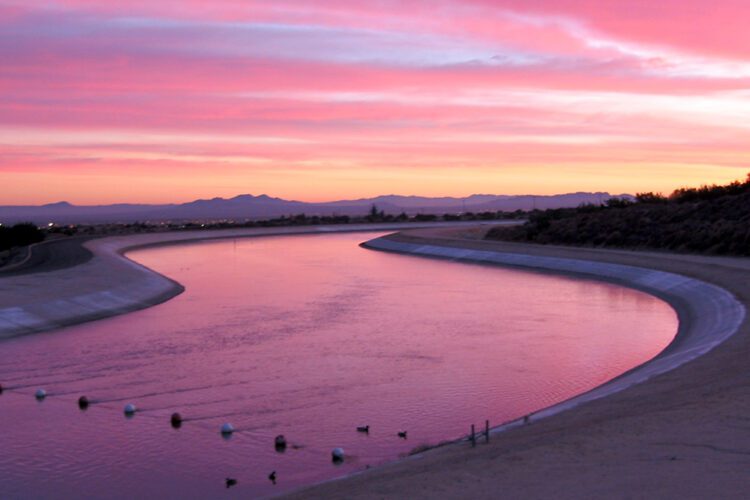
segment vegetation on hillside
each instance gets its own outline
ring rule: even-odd
[[[486,238],[514,241],[584,246],[655,249],[685,252],[736,255],[750,255],[750,174],[744,182],[736,181],[726,185],[705,185],[698,188],[680,188],[667,197],[657,193],[639,193],[635,200],[613,199],[602,205],[585,205],[575,208],[530,212],[528,222],[521,226],[493,228]]]
[[[45,237],[44,233],[33,224],[29,223],[21,223],[10,227],[0,225],[0,251],[4,251],[16,247],[25,246],[42,241]]]

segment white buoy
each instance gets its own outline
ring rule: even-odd
[[[332,450],[331,455],[332,453],[332,458],[334,462],[338,462],[343,461],[344,457],[344,451],[342,448],[338,447]]]
[[[221,434],[225,436],[227,436],[231,435],[234,431],[235,430],[231,423],[224,423],[221,427]]]
[[[131,403],[129,403],[125,405],[124,410],[124,414],[127,416],[131,416],[135,414],[136,410],[136,406]]]
[[[45,390],[40,388],[39,390],[38,388],[35,394],[36,399],[41,400],[45,398],[47,394]]]

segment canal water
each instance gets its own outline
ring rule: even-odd
[[[584,392],[657,355],[673,338],[678,328],[676,314],[666,303],[640,292],[603,283],[486,266],[383,253],[362,248],[358,244],[379,234],[356,233],[273,237],[205,242],[132,251],[128,257],[185,285],[185,293],[161,305],[106,320],[0,342],[0,382],[6,389],[0,397],[0,490],[3,498],[150,498],[165,497],[198,498],[270,496],[394,460],[415,450],[466,435],[471,425],[500,424]],[[344,448],[345,461],[333,464],[329,455],[334,447]],[[176,411],[185,419],[179,430],[170,427],[169,417]],[[237,429],[228,440],[218,430],[227,421]],[[283,433],[288,443],[285,450],[275,450],[274,437]],[[131,419],[123,416],[123,407],[130,402],[139,409]],[[85,394],[93,403],[83,412],[76,403]],[[38,387],[49,393],[42,402],[33,397]],[[227,489],[225,478],[237,479],[237,484]],[[368,425],[369,433],[358,432],[356,427]],[[276,471],[276,485],[268,479]]]

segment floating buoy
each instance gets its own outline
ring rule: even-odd
[[[130,403],[125,405],[124,410],[124,414],[129,417],[131,417],[135,414],[136,410],[136,406],[134,404]]]
[[[221,427],[221,434],[226,437],[230,436],[235,430],[231,423],[224,423]]]
[[[171,415],[170,420],[171,426],[176,429],[180,428],[183,420],[182,416],[177,412],[176,412]]]
[[[287,442],[284,435],[277,435],[274,441],[275,447],[277,451],[284,451],[287,446]]]
[[[90,403],[87,397],[85,396],[81,396],[78,400],[78,405],[81,410],[83,410],[87,409]]]
[[[344,451],[343,449],[339,447],[340,448],[334,448],[331,453],[333,462],[335,463],[339,463],[343,461],[344,459]]]
[[[361,426],[357,427],[357,432],[365,433],[369,433],[369,425],[365,425],[367,426]]]
[[[45,398],[47,394],[45,390],[40,388],[41,389],[37,389],[35,396],[37,400],[42,400]]]
[[[272,471],[269,475],[268,477],[271,482],[275,485],[276,483],[276,471]]]

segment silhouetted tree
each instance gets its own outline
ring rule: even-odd
[[[660,193],[648,192],[644,193],[636,193],[636,201],[639,203],[662,204],[665,204],[669,202],[669,199]]]
[[[377,205],[373,204],[366,219],[370,222],[384,221],[385,215],[384,210],[378,211]]]

